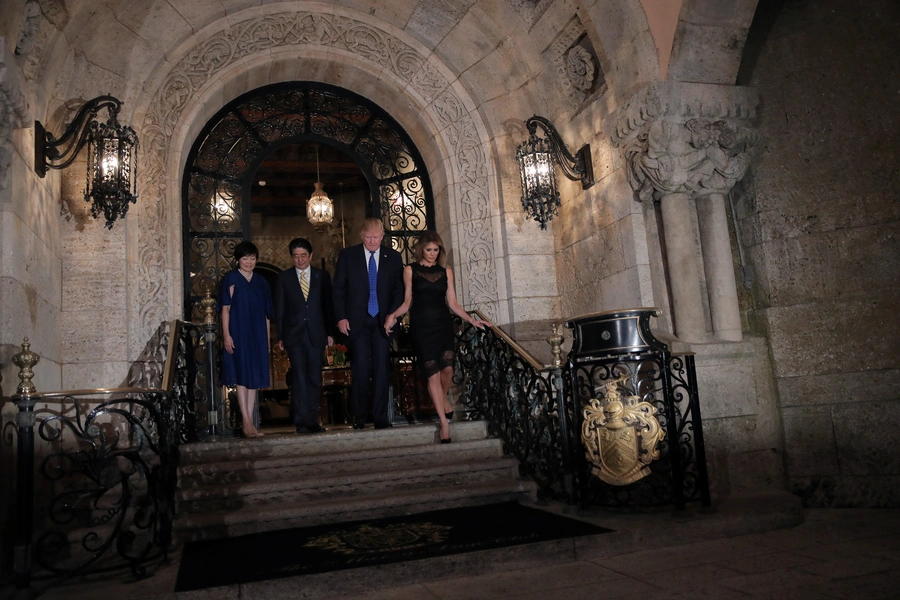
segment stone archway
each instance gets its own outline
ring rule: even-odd
[[[296,78],[279,73],[273,62],[308,61],[321,68],[330,64],[338,74],[331,83],[356,91],[373,82],[390,85],[411,109],[418,112],[426,129],[417,133],[431,142],[440,155],[427,162],[430,176],[447,184],[436,192],[436,203],[445,202],[449,209],[443,228],[454,246],[461,300],[468,307],[477,307],[502,323],[506,318],[498,301],[498,278],[495,250],[497,235],[490,217],[498,213],[496,182],[490,179],[487,168],[490,142],[472,101],[434,54],[403,32],[385,25],[376,26],[363,20],[361,13],[332,7],[325,13],[313,9],[287,12],[275,5],[243,12],[210,26],[174,55],[153,81],[148,101],[139,111],[142,116],[141,134],[146,156],[141,185],[143,198],[138,221],[129,223],[129,295],[136,300],[129,304],[130,348],[133,356],[161,321],[181,313],[177,282],[182,252],[172,233],[179,231],[181,151],[206,119],[231,98],[222,98],[224,81],[238,81],[241,93],[262,85]],[[258,74],[261,64],[269,68],[262,77]],[[416,143],[417,132],[407,128]]]
[[[365,98],[338,87],[317,83],[294,81],[257,88],[229,103],[205,126],[188,155],[183,187],[183,230],[185,318],[190,319],[205,291],[217,289],[220,280],[231,266],[233,246],[250,234],[249,218],[251,181],[258,165],[268,155],[285,145],[303,143],[328,144],[353,160],[368,183],[370,193],[365,200],[366,216],[383,219],[387,242],[409,262],[412,258],[414,241],[425,229],[435,229],[432,186],[421,155],[404,130],[382,108]],[[302,203],[296,210],[304,211]]]

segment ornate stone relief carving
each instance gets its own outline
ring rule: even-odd
[[[446,133],[455,159],[460,219],[459,228],[464,238],[455,243],[467,286],[466,305],[480,308],[493,317],[497,309],[497,282],[493,258],[493,246],[486,165],[487,161],[476,125],[465,105],[435,64],[412,46],[371,24],[346,16],[305,11],[265,15],[229,23],[226,28],[207,37],[178,60],[150,102],[141,130],[146,165],[141,183],[143,210],[140,221],[139,264],[137,277],[141,287],[139,316],[142,332],[149,333],[170,314],[168,307],[168,283],[160,280],[167,258],[167,198],[177,198],[178,190],[167,191],[168,154],[173,133],[189,100],[205,84],[233,63],[247,56],[274,48],[296,47],[302,53],[304,46],[321,46],[338,49],[393,75],[414,89],[428,104],[427,109]]]
[[[594,56],[591,52],[579,43],[585,33],[585,29],[577,15],[550,46],[545,53],[556,71],[560,87],[571,107],[575,110],[582,105],[589,92],[595,85],[598,73],[602,76]]]
[[[751,150],[758,144],[758,137],[750,123],[755,118],[758,96],[754,89],[694,84],[652,84],[639,92],[619,110],[612,142],[624,148],[629,181],[638,201],[650,199],[654,194],[682,192],[694,195],[702,195],[716,192],[724,194],[744,175],[749,164]]]
[[[698,196],[713,193],[727,194],[733,185],[743,177],[750,163],[749,151],[756,141],[756,134],[746,127],[729,125],[724,120],[695,119],[682,123],[657,120],[650,124],[647,132],[640,134],[626,149],[627,175],[637,201],[647,201],[655,195],[680,192]]]
[[[13,150],[11,139],[12,131],[28,123],[30,111],[23,89],[18,69],[11,55],[7,49],[4,38],[0,37],[0,189],[6,189],[9,185],[9,170],[11,163]]]

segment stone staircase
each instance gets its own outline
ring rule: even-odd
[[[253,439],[236,439],[183,445],[179,477],[177,535],[179,541],[219,538],[272,530],[415,513],[446,508],[490,503],[535,496],[535,483],[519,478],[517,460],[503,456],[501,441],[488,438],[485,422],[459,422],[451,424],[452,444],[437,444],[437,428],[433,425],[400,426],[384,430],[364,430],[340,429],[319,434],[282,434]]]

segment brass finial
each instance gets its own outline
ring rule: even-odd
[[[210,291],[207,291],[205,297],[200,302],[204,318],[203,323],[206,325],[216,325],[216,301],[212,296]]]
[[[32,367],[38,363],[40,359],[39,355],[31,351],[29,341],[26,336],[21,346],[23,350],[12,357],[12,362],[19,367],[19,372],[18,376],[21,381],[16,391],[20,395],[32,395],[36,393],[36,389],[32,381],[34,374]]]
[[[559,331],[559,324],[553,322],[551,325],[552,334],[546,340],[551,346],[551,350],[553,358],[551,363],[551,367],[558,368],[562,366],[562,348],[561,348],[564,338]]]

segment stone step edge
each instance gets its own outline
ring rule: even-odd
[[[262,523],[284,519],[288,517],[319,516],[337,513],[346,513],[365,508],[388,508],[403,505],[422,508],[409,514],[434,510],[434,506],[442,500],[448,501],[501,494],[534,495],[538,487],[533,481],[521,479],[476,484],[444,486],[405,491],[401,493],[355,496],[337,503],[332,499],[243,508],[235,510],[185,514],[175,522],[175,530],[180,532],[209,527],[237,525],[247,523]],[[422,498],[432,498],[431,502],[425,503]]]
[[[296,456],[272,456],[256,458],[239,457],[234,460],[216,461],[205,463],[193,463],[179,467],[179,477],[191,477],[199,475],[211,474],[217,470],[226,469],[230,471],[244,471],[275,468],[286,468],[316,464],[322,464],[323,460],[330,462],[340,462],[390,458],[396,456],[423,455],[430,454],[436,456],[441,452],[458,454],[462,452],[481,449],[502,451],[502,444],[500,440],[491,438],[456,442],[448,446],[437,444],[427,444],[407,446],[399,446],[340,452],[326,452],[318,454],[307,454]],[[419,451],[412,452],[413,448]]]
[[[277,446],[292,446],[301,452],[303,447],[332,441],[336,438],[350,437],[356,442],[380,443],[393,438],[420,438],[423,444],[434,440],[437,424],[417,424],[400,426],[379,430],[369,427],[363,430],[342,429],[332,430],[318,434],[299,434],[288,433],[267,435],[263,438],[245,439],[229,439],[214,441],[192,442],[181,447],[183,459],[191,459],[195,455],[247,449],[251,450]],[[487,437],[486,421],[459,421],[451,423],[451,437],[457,431],[461,440],[482,439]],[[406,445],[401,443],[396,445],[400,447]]]
[[[335,487],[339,485],[345,486],[371,482],[395,481],[401,486],[406,480],[423,476],[451,476],[456,473],[466,473],[510,470],[510,480],[516,477],[518,461],[509,457],[498,457],[474,461],[467,460],[434,465],[375,471],[371,473],[346,473],[299,479],[278,479],[232,484],[219,485],[213,484],[192,488],[179,489],[177,493],[178,500],[186,501],[208,499],[218,497],[235,497],[259,494]]]

